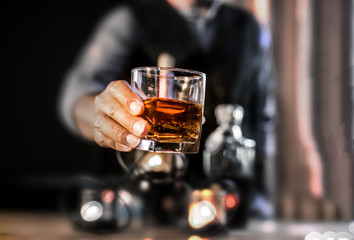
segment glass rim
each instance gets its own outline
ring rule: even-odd
[[[195,70],[188,69],[182,68],[170,67],[152,66],[144,66],[140,67],[137,67],[132,69],[131,71],[132,73],[138,71],[139,71],[144,74],[146,74],[147,73],[142,71],[154,70],[152,71],[158,71],[162,70],[174,72],[184,72],[189,73],[197,75],[196,76],[190,75],[192,76],[165,76],[163,77],[174,79],[179,79],[184,78],[182,79],[189,78],[197,79],[201,78],[202,80],[206,78],[206,74],[202,72]],[[150,74],[153,75],[158,75],[156,74]]]

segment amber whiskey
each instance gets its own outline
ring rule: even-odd
[[[153,140],[160,142],[181,143],[195,143],[199,138],[202,121],[202,105],[179,100],[168,99],[155,97],[153,98],[149,98],[143,101],[145,108],[144,112],[141,116],[149,123],[149,131],[144,139]]]

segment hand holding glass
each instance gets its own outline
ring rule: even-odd
[[[153,67],[141,67],[132,69],[131,84],[133,91],[140,96],[143,101],[145,108],[144,112],[141,117],[145,119],[149,125],[149,131],[140,144],[136,149],[154,152],[170,152],[197,153],[199,150],[199,145],[201,133],[204,104],[205,86],[206,77],[204,73],[191,70],[175,68]]]

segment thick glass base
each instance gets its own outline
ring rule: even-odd
[[[152,152],[175,153],[198,153],[199,149],[199,141],[196,143],[176,143],[158,142],[153,140],[149,140],[143,139],[136,149],[139,150],[147,151]]]

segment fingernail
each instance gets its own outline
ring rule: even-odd
[[[140,142],[140,139],[133,135],[134,134],[129,134],[126,136],[126,140],[129,145],[133,147],[137,146]]]
[[[143,133],[145,126],[145,124],[140,121],[136,121],[138,122],[135,122],[133,126],[133,130],[136,135],[141,135]]]
[[[132,147],[122,145],[119,150],[117,149],[119,151],[128,152],[132,150]]]
[[[139,103],[135,101],[131,103],[129,107],[131,112],[136,115],[137,114],[139,114],[141,110],[141,107]]]

